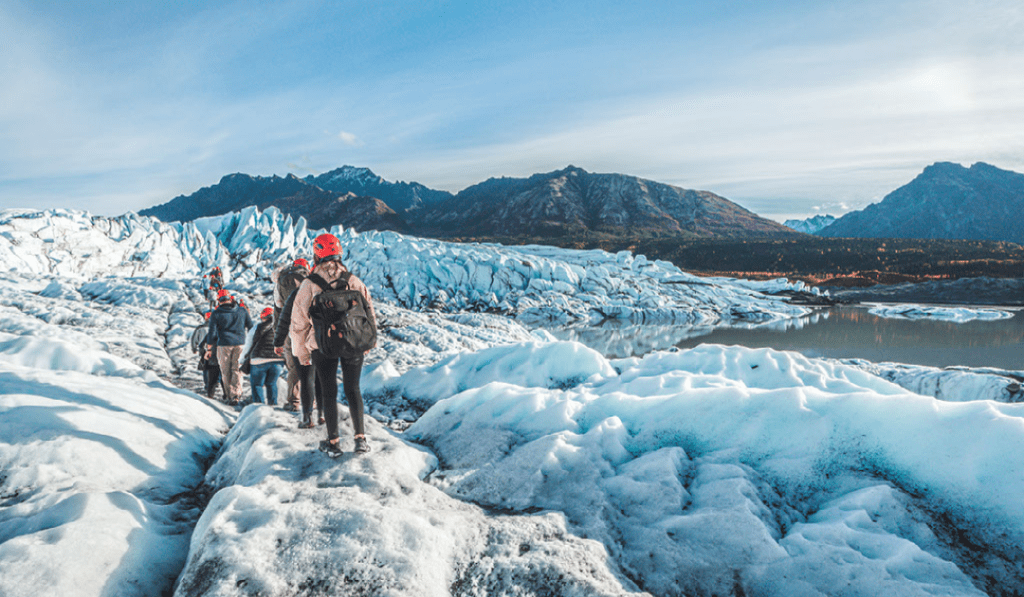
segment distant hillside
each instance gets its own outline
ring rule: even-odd
[[[254,204],[262,208],[272,205],[293,216],[304,216],[313,229],[339,224],[360,230],[387,229],[434,237],[499,236],[515,235],[560,238],[567,235],[594,234],[613,237],[638,234],[689,238],[788,237],[797,234],[784,226],[761,217],[711,192],[690,190],[622,174],[593,174],[575,167],[522,179],[509,178],[491,179],[454,194],[430,189],[418,183],[390,183],[364,168],[346,166],[315,177],[254,177],[243,174],[226,175],[218,184],[139,212],[168,221],[189,221],[199,217],[219,215]]]
[[[882,201],[859,211],[846,214],[818,233],[826,237],[952,239],[1006,241],[1024,244],[1024,175],[979,162],[968,168],[952,163],[937,163],[928,167],[911,182],[887,195]]]
[[[821,230],[835,222],[836,218],[830,215],[818,215],[802,220],[795,220],[797,219],[786,220],[783,225],[796,231],[808,234],[818,234]]]
[[[200,217],[220,215],[254,205],[264,209],[272,205],[287,214],[304,217],[311,228],[329,227],[338,224],[358,230],[393,230],[401,232],[410,232],[409,226],[398,214],[378,198],[357,196],[353,193],[328,191],[291,175],[284,177],[255,177],[244,174],[232,174],[222,178],[219,184],[204,188],[188,196],[180,196],[162,205],[140,211],[140,215],[153,216],[165,221],[190,221]]]
[[[381,200],[373,197],[358,196],[351,192],[343,194],[334,193],[311,186],[301,193],[289,197],[281,198],[259,205],[262,210],[274,205],[284,213],[305,218],[310,229],[329,228],[334,225],[339,225],[359,231],[370,230],[391,230],[409,234],[412,230],[402,217]]]
[[[535,175],[525,179],[508,178],[494,179],[469,187],[451,198],[424,209],[416,227],[431,236],[459,236],[463,235],[502,236],[526,234],[557,236],[585,231],[614,235],[643,233],[674,236],[696,237],[791,236],[794,232],[777,223],[761,217],[711,192],[690,190],[622,174],[596,174],[571,166],[563,170]]]

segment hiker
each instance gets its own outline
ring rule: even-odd
[[[318,420],[318,424],[323,424],[326,420],[323,415],[323,401],[321,387],[311,363],[304,364],[299,360],[291,334],[292,315],[294,310],[294,302],[299,289],[296,289],[290,294],[283,307],[275,336],[275,353],[287,356],[291,354],[291,361],[294,365],[296,380],[296,385],[300,398],[300,404],[297,408],[301,411],[301,416],[299,428],[311,428],[315,426],[312,420],[312,408],[315,397]],[[284,410],[292,410],[297,407],[289,408],[290,404]]]
[[[206,344],[209,331],[208,324],[212,312],[207,310],[204,314],[204,322],[195,328],[192,335],[190,343],[193,354],[199,354],[199,361],[198,368],[202,371],[205,393],[210,398],[214,398],[215,390],[220,378],[220,371],[219,366],[215,359],[209,358]]]
[[[277,382],[281,374],[283,359],[275,353],[273,344],[275,328],[274,309],[268,306],[260,314],[261,320],[256,328],[246,357],[250,364],[249,372],[252,401],[258,403],[266,403],[271,406],[277,406]]]
[[[203,279],[206,292],[206,297],[211,305],[211,310],[217,307],[216,301],[219,291],[223,289],[223,277],[220,268],[215,266],[208,275],[204,275]]]
[[[219,267],[215,266],[210,273],[210,277],[211,287],[215,287],[218,291],[223,289],[223,276],[221,271]]]
[[[329,355],[335,348],[318,345],[318,338],[331,340],[322,329],[315,329],[311,306],[322,306],[315,298],[322,293],[334,295],[334,291],[342,289],[353,291],[363,299],[366,314],[375,337],[375,319],[370,294],[364,283],[348,271],[341,261],[341,243],[333,234],[322,234],[314,240],[314,270],[294,295],[290,326],[290,334],[295,355],[301,364],[313,366],[322,391],[323,411],[326,418],[327,439],[321,442],[320,449],[330,456],[341,455],[338,433],[337,389],[337,374],[340,363],[345,397],[348,403],[355,440],[355,452],[364,453],[370,450],[365,434],[363,415],[363,403],[359,385],[364,356],[369,349],[342,357]],[[306,408],[309,385],[304,378],[302,382],[303,407]]]
[[[287,371],[287,391],[284,409],[290,411],[297,411],[300,405],[299,370],[298,364],[295,360],[288,334],[288,327],[290,323],[290,312],[285,319],[282,314],[286,302],[309,273],[309,262],[305,259],[295,259],[290,265],[282,265],[275,270],[271,277],[274,284],[274,297],[275,303],[274,318],[278,323],[278,329],[275,334],[274,348],[282,347],[277,353],[284,357]],[[284,323],[283,330],[280,324]]]
[[[216,349],[216,356],[221,372],[221,382],[225,402],[232,405],[238,405],[241,393],[241,373],[239,367],[239,361],[245,341],[246,331],[254,325],[248,313],[237,304],[227,289],[221,289],[217,295],[218,306],[211,316],[209,324],[210,330],[207,343]]]

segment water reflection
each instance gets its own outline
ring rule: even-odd
[[[673,347],[688,348],[704,343],[765,347],[797,351],[809,356],[840,358],[861,358],[877,362],[887,361],[936,366],[994,367],[1013,370],[1024,369],[1024,316],[1016,312],[1013,318],[997,321],[976,321],[957,323],[934,320],[905,320],[879,317],[869,313],[866,307],[838,306],[820,310],[801,318],[764,324],[744,323],[730,327],[645,325],[609,323],[599,327],[574,327],[548,330],[559,339],[579,341],[612,358],[636,356]]]

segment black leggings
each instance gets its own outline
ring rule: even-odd
[[[317,412],[323,414],[323,408],[322,393],[320,390],[320,382],[316,377],[315,370],[313,365],[302,365],[295,359],[299,377],[300,397],[303,421],[311,419],[313,402],[315,397]]]
[[[338,394],[337,377],[339,362],[341,367],[344,393],[350,412],[354,435],[363,435],[365,431],[363,416],[364,407],[360,389],[360,378],[364,358],[363,354],[351,359],[328,358],[318,350],[312,352],[312,365],[316,371],[316,376],[322,390],[323,404],[323,412],[326,420],[328,439],[338,438],[338,424],[337,401]]]

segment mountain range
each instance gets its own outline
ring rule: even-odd
[[[417,183],[389,182],[365,168],[346,166],[315,177],[227,175],[217,184],[139,212],[166,221],[190,221],[200,217],[221,215],[253,204],[263,209],[273,205],[289,215],[305,217],[312,229],[339,224],[359,230],[392,230],[440,238],[512,236],[560,237],[591,233],[612,236],[636,233],[695,238],[792,237],[793,231],[771,220],[765,219],[712,192],[683,189],[675,186],[621,174],[595,174],[573,166],[561,170],[522,178],[492,178],[455,194],[431,189]]]
[[[821,230],[835,222],[837,218],[830,215],[818,215],[802,220],[792,219],[784,221],[783,225],[796,231],[808,234],[817,234]]]
[[[879,202],[858,211],[848,213],[816,233],[824,237],[947,239],[1006,241],[1024,244],[1024,175],[979,162],[968,168],[955,163],[941,162],[929,166],[911,182],[890,193]]]

